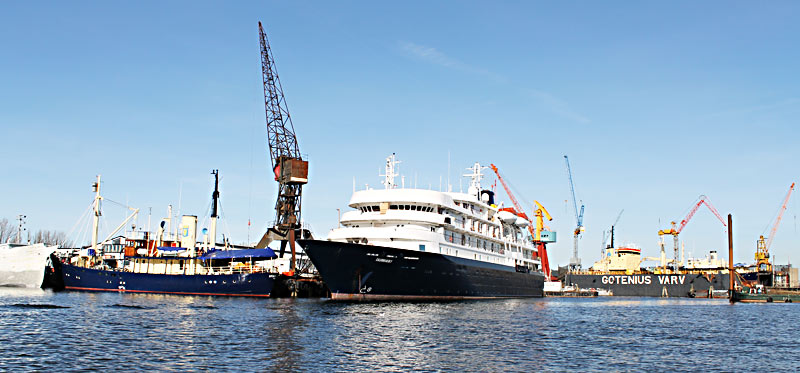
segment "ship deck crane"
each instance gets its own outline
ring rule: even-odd
[[[765,238],[762,234],[757,241],[757,249],[755,254],[755,258],[758,272],[759,272],[759,280],[763,283],[762,278],[770,282],[767,286],[771,286],[771,279],[772,267],[770,260],[769,249],[775,236],[778,227],[781,221],[783,213],[785,212],[790,197],[796,184],[793,181],[786,195],[780,208],[769,235],[765,243]]]
[[[534,222],[525,214],[523,209],[515,197],[510,188],[500,174],[498,169],[493,163],[489,166],[496,174],[508,196],[517,211],[529,222],[528,229],[534,240],[534,244],[537,248],[538,254],[541,260],[543,272],[547,281],[552,280],[548,257],[546,249],[546,244],[542,239],[542,232],[544,229],[544,221],[545,216],[549,221],[553,220],[551,216],[540,202],[534,201],[536,207],[534,213],[536,220],[535,224],[536,228],[533,228]]]
[[[608,231],[604,231],[604,235],[603,248],[601,253],[601,257],[605,257],[606,251],[609,248],[614,248],[614,240],[615,228],[617,225],[624,211],[624,209],[622,209],[618,214],[616,218],[614,223],[611,225],[610,234],[610,243],[607,247],[605,242],[606,236],[606,232]]]
[[[570,186],[571,195],[576,219],[576,227],[574,231],[574,237],[573,254],[570,260],[570,270],[574,271],[580,269],[581,264],[578,254],[578,242],[580,235],[585,229],[583,225],[584,208],[585,206],[581,203],[580,211],[578,210],[570,164],[567,155],[564,155]]]
[[[674,261],[673,259],[674,270],[677,274],[680,265],[679,260],[679,235],[694,215],[701,205],[706,205],[711,212],[719,219],[723,226],[727,227],[727,223],[722,217],[717,210],[711,203],[707,196],[703,195],[700,195],[684,219],[677,226],[675,221],[671,221],[671,229],[659,230],[658,235],[663,238],[664,235],[672,235],[674,242]],[[666,259],[664,249],[663,239],[660,244],[661,248],[661,252],[662,270],[666,271]]]
[[[278,193],[275,206],[276,216],[274,224],[267,231],[256,246],[258,248],[266,248],[272,240],[281,240],[281,248],[280,253],[282,257],[288,241],[291,251],[291,275],[295,274],[296,266],[295,239],[301,228],[301,208],[302,186],[308,182],[308,162],[302,159],[293,125],[279,79],[271,49],[261,23],[258,23],[261,54],[263,88],[269,151],[275,180],[278,182]]]

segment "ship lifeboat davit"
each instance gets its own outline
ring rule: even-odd
[[[519,227],[523,228],[528,226],[529,225],[529,221],[521,217],[516,217],[514,224]]]
[[[510,224],[515,224],[518,218],[516,215],[511,212],[507,211],[500,211],[497,213],[497,217],[505,223]]]

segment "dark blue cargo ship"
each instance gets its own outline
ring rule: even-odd
[[[126,265],[119,268],[110,268],[106,265],[87,266],[86,263],[69,264],[52,255],[46,272],[45,287],[58,290],[101,291],[195,295],[214,295],[266,297],[270,296],[277,274],[253,264],[254,260],[272,258],[276,256],[270,249],[246,249],[244,250],[220,250],[198,257],[130,257],[125,259]]]

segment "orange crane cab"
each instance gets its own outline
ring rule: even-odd
[[[535,241],[543,241],[542,234],[545,228],[543,220],[544,220],[545,215],[549,222],[553,220],[551,216],[541,203],[535,200],[534,201],[536,208],[534,212],[536,219],[536,228],[534,238]],[[550,231],[546,233],[551,233]]]

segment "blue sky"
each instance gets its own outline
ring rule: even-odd
[[[0,218],[27,214],[29,229],[69,230],[92,199],[90,184],[100,172],[106,197],[142,209],[138,225],[147,225],[147,210],[152,206],[154,227],[170,202],[186,214],[207,215],[211,186],[210,169],[220,168],[225,232],[236,242],[248,240],[247,218],[254,222],[248,236],[255,241],[272,218],[276,184],[269,178],[256,22],[265,23],[303,154],[309,154],[311,173],[304,200],[304,217],[321,237],[336,225],[336,208],[345,208],[354,185],[380,187],[378,172],[386,155],[397,152],[407,186],[439,188],[440,180],[447,180],[449,153],[453,187],[458,191],[460,175],[475,161],[496,164],[527,204],[536,198],[551,211],[560,241],[549,249],[552,263],[566,264],[571,253],[573,220],[563,154],[569,154],[578,196],[586,205],[585,230],[580,252],[586,265],[599,258],[602,233],[625,208],[617,232],[618,242],[638,243],[649,257],[657,255],[657,230],[682,217],[699,194],[707,195],[722,214],[734,214],[735,261],[751,262],[756,240],[767,229],[791,183],[800,176],[797,123],[800,112],[798,3],[794,2],[560,2],[405,2],[401,5],[366,2],[173,2],[108,2],[43,3],[3,2],[0,6],[0,124],[3,140],[0,155],[6,161],[0,191]],[[681,235],[688,251],[700,257],[712,249],[726,250],[726,232],[713,215],[702,208]],[[778,262],[800,262],[797,196],[793,196],[771,249]],[[108,203],[106,216],[113,227],[123,214]]]

